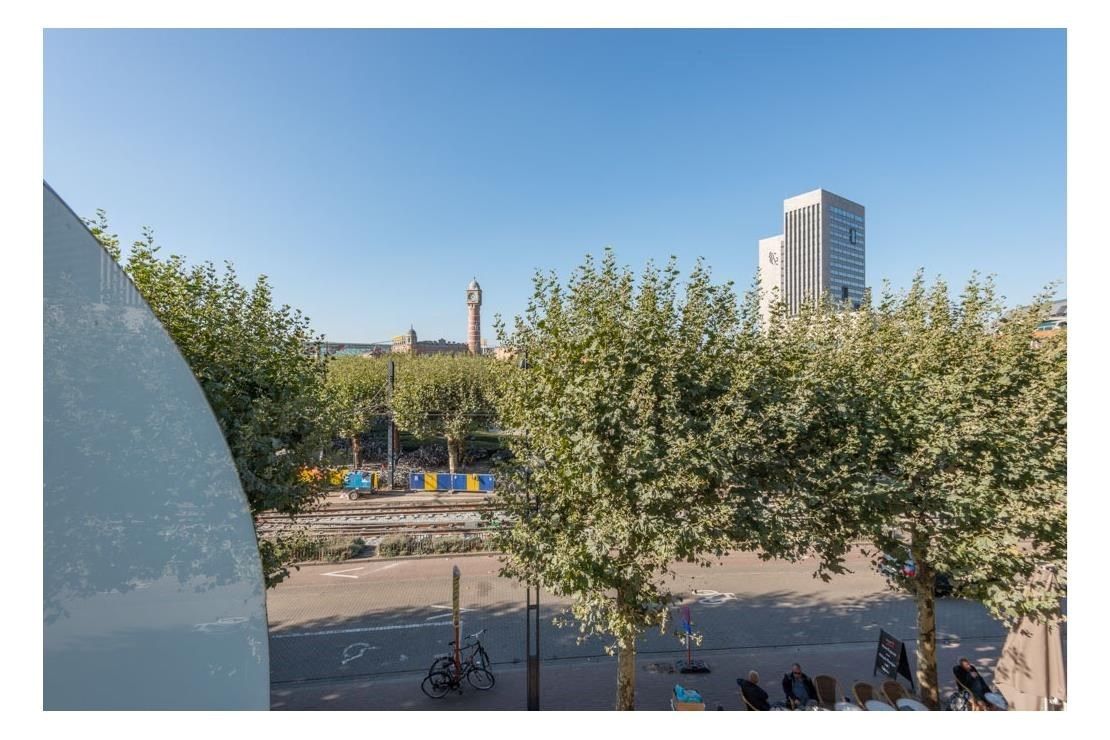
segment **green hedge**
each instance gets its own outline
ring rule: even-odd
[[[366,543],[362,538],[343,538],[301,535],[296,535],[282,539],[282,544],[291,555],[293,562],[323,561],[332,562],[340,562],[359,555],[365,549]]]
[[[457,536],[433,537],[416,537],[408,535],[396,535],[385,537],[378,546],[377,554],[386,557],[395,557],[411,555],[459,553],[488,551],[492,549],[490,540],[479,537],[466,538]]]

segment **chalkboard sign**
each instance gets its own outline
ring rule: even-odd
[[[879,673],[896,680],[899,674],[903,676],[909,681],[911,689],[913,688],[913,680],[904,643],[888,633],[881,631],[878,646],[873,674]]]

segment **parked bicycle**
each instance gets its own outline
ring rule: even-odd
[[[487,630],[484,629],[466,637],[467,642],[460,649],[460,653],[470,650],[469,654],[460,657],[460,664],[456,665],[453,655],[454,641],[449,643],[453,653],[437,655],[426,677],[421,684],[422,691],[431,698],[443,698],[450,690],[462,691],[462,683],[464,679],[477,690],[489,690],[494,686],[495,680],[493,674],[488,668],[490,664],[489,657],[478,638]]]

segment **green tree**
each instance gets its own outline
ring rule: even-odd
[[[395,421],[399,428],[419,436],[441,436],[446,439],[449,456],[449,469],[452,474],[462,462],[466,437],[474,431],[490,428],[494,422],[494,403],[497,375],[493,360],[483,357],[430,355],[407,358],[397,365],[395,386],[391,403]]]
[[[870,538],[881,552],[914,558],[917,576],[911,581],[918,612],[918,678],[923,697],[934,706],[939,702],[936,657],[935,582],[937,571],[950,574],[964,596],[977,599],[996,617],[1012,623],[1026,615],[1041,618],[1057,613],[1066,581],[1066,350],[1064,340],[1039,345],[1031,340],[1036,326],[1048,313],[1047,293],[1035,307],[1004,316],[992,283],[972,278],[957,301],[940,280],[927,291],[920,273],[903,299],[886,294],[878,306],[872,348],[879,358],[874,376],[883,446],[874,489],[867,502],[882,519],[870,519]],[[1052,593],[1027,588],[1038,565],[1056,565],[1060,574]]]
[[[253,515],[269,511],[294,514],[310,509],[322,493],[319,483],[302,474],[333,434],[326,415],[325,364],[315,358],[310,349],[320,338],[312,333],[307,318],[286,306],[274,307],[269,283],[262,275],[250,289],[241,285],[230,263],[220,273],[211,263],[189,266],[181,255],[161,258],[151,230],[144,228],[142,238],[132,244],[126,260],[122,260],[119,238],[110,231],[104,211],[98,211],[96,220],[85,220],[91,231],[121,265],[180,350],[200,384],[227,441]],[[268,587],[286,578],[292,555],[280,541],[259,540],[259,548]]]
[[[721,422],[729,430],[722,443],[728,453],[731,472],[725,484],[735,510],[733,541],[738,548],[757,550],[763,559],[817,557],[817,575],[827,582],[833,574],[845,572],[842,560],[863,531],[861,500],[871,492],[879,452],[873,433],[877,423],[868,369],[876,358],[861,340],[871,332],[862,312],[848,313],[831,304],[803,304],[798,315],[788,319],[782,303],[776,306],[771,324],[754,329],[750,323],[736,338],[734,372]],[[758,291],[754,288],[746,296],[746,316],[759,311]]]
[[[636,640],[649,626],[664,629],[672,596],[663,581],[676,560],[707,563],[709,554],[722,554],[730,542],[731,507],[720,486],[728,462],[721,453],[719,420],[731,376],[731,340],[738,323],[736,299],[729,285],[714,285],[700,262],[681,291],[674,260],[661,270],[649,266],[637,280],[607,252],[599,265],[589,256],[564,288],[554,276],[536,275],[534,293],[523,316],[517,318],[511,332],[498,321],[499,339],[525,367],[506,371],[498,408],[517,461],[513,489],[535,492],[542,499],[542,515],[534,516],[520,493],[499,493],[509,523],[496,536],[504,555],[502,573],[572,598],[571,610],[583,636],[598,635],[612,639],[607,648],[618,653],[617,709],[634,709]]]
[[[350,440],[354,467],[358,468],[361,463],[361,449],[360,438],[371,426],[375,417],[388,412],[387,386],[389,357],[377,357],[341,356],[333,358],[328,365],[327,384],[330,412],[340,435]]]
[[[783,470],[797,484],[770,489],[763,512],[763,535],[775,551],[796,553],[813,546],[826,555],[823,566],[837,569],[842,551],[857,537],[872,543],[876,567],[889,555],[897,565],[912,558],[916,575],[906,582],[917,604],[917,677],[923,699],[934,707],[939,703],[936,652],[935,582],[938,571],[949,574],[964,596],[982,602],[994,616],[1011,623],[1027,615],[1038,619],[1057,614],[1066,581],[1066,341],[1063,336],[1034,343],[1033,330],[1047,312],[1047,293],[1035,307],[1004,316],[992,284],[973,277],[957,300],[940,280],[928,289],[920,272],[905,295],[886,290],[876,304],[867,298],[859,311],[849,313],[827,303],[805,309],[799,317],[773,322],[767,337],[785,361],[781,377],[799,385],[793,412],[799,441],[825,453],[793,456]],[[1054,565],[1060,574],[1052,593],[1028,588],[1037,567]],[[850,441],[834,456],[827,440],[838,437]]]

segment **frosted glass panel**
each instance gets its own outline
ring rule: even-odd
[[[249,510],[223,437],[198,384],[176,347],[124,274],[58,196],[44,185],[44,708],[49,709],[266,709],[269,705],[269,661],[263,581]]]

